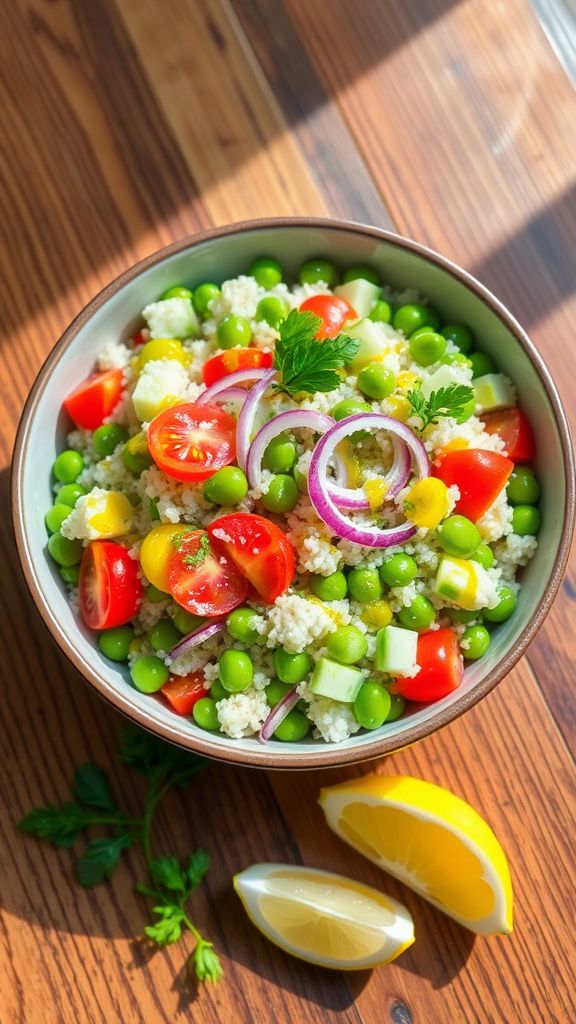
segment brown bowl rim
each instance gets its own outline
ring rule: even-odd
[[[547,367],[525,330],[501,302],[482,284],[452,261],[418,242],[381,228],[336,218],[280,217],[248,220],[206,230],[179,240],[157,251],[130,267],[102,289],[80,312],[60,337],[40,369],[24,406],[17,433],[12,461],[11,490],[13,525],[19,556],[28,588],[45,624],[67,658],[100,695],[126,716],[162,738],[204,756],[226,762],[267,769],[318,769],[365,762],[393,753],[422,739],[449,724],[486,696],[518,662],[544,621],[558,590],[567,564],[574,524],[575,468],[569,428],[560,397]],[[519,342],[535,369],[553,410],[563,452],[566,477],[566,495],[561,536],[556,560],[542,598],[514,646],[479,684],[428,722],[407,730],[401,737],[383,737],[364,747],[317,746],[312,754],[277,752],[263,745],[261,752],[242,748],[242,742],[219,742],[215,736],[192,736],[179,730],[177,716],[173,727],[158,722],[150,715],[131,705],[122,690],[115,690],[79,655],[62,630],[46,601],[34,570],[22,524],[22,496],[23,466],[27,448],[29,427],[53,367],[63,356],[79,331],[102,306],[123,287],[146,270],[173,255],[208,241],[264,229],[293,227],[332,229],[370,237],[417,255],[436,265],[470,289],[503,323]]]

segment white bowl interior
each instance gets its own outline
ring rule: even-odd
[[[368,261],[380,271],[383,280],[399,287],[415,287],[427,294],[446,320],[467,322],[476,334],[479,347],[493,356],[498,367],[517,383],[520,403],[529,417],[538,440],[536,470],[543,485],[542,511],[543,521],[537,553],[523,574],[518,608],[514,616],[495,631],[488,655],[466,669],[463,686],[450,696],[380,730],[352,737],[338,747],[357,749],[359,756],[368,757],[370,746],[385,733],[402,745],[402,737],[408,728],[434,720],[443,709],[477,686],[515,644],[541,600],[559,548],[565,492],[565,473],[562,449],[552,407],[534,368],[518,341],[496,314],[460,280],[422,256],[389,242],[336,227],[293,226],[252,229],[194,245],[139,273],[106,301],[80,330],[67,350],[57,359],[40,395],[28,431],[26,456],[21,477],[23,528],[30,563],[43,601],[58,622],[60,632],[76,650],[83,666],[99,673],[109,693],[121,693],[125,711],[152,715],[174,740],[183,732],[210,738],[215,756],[238,743],[262,757],[266,754],[257,739],[234,740],[208,734],[132,687],[127,672],[102,658],[95,644],[95,635],[86,630],[72,612],[62,582],[46,550],[47,537],[42,516],[51,503],[50,466],[64,442],[68,424],[61,410],[62,397],[92,371],[96,354],[106,340],[128,337],[137,325],[141,308],[175,282],[194,286],[204,280],[220,281],[244,273],[251,260],[264,253],[276,256],[284,266],[287,279],[292,279],[300,262],[315,255],[326,255],[341,266]],[[275,752],[326,751],[326,744],[308,740],[299,744],[272,743]]]

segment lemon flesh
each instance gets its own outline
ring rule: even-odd
[[[352,970],[366,969],[392,960],[415,941],[411,915],[400,903],[369,887],[342,876],[314,869],[280,864],[255,864],[234,877],[234,886],[251,921],[266,937],[285,951],[308,962],[328,968]]]
[[[430,783],[402,776],[370,776],[321,790],[320,801],[328,824],[341,838],[383,869],[406,884],[435,906],[475,933],[485,935],[511,932],[513,925],[513,899],[509,868],[503,851],[490,827],[472,807],[454,794]]]

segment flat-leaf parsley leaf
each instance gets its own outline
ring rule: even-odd
[[[292,395],[302,392],[328,392],[339,386],[340,378],[336,371],[352,360],[358,350],[359,342],[344,335],[317,341],[316,335],[322,324],[322,320],[309,311],[292,310],[279,327],[279,335],[275,347],[274,367],[278,371],[280,379],[273,387]]]
[[[422,421],[421,431],[429,425],[435,423],[442,417],[451,417],[456,419],[465,412],[467,405],[474,399],[474,390],[470,386],[458,384],[452,384],[447,387],[443,387],[431,393],[427,399],[420,388],[409,391],[407,395],[407,399],[413,411]]]

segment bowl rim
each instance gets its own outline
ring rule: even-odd
[[[141,726],[170,742],[207,757],[230,763],[269,769],[319,769],[369,761],[402,749],[445,727],[486,696],[518,662],[544,621],[559,588],[568,561],[574,524],[575,468],[569,427],[560,397],[549,371],[526,331],[502,303],[481,283],[451,260],[418,242],[385,229],[337,218],[299,216],[252,219],[204,230],[171,243],[134,264],[99,291],[81,310],[62,334],[40,368],[23,408],[14,445],[11,475],[11,498],[13,527],[19,556],[27,586],[45,624],[62,651],[87,682],[116,709]],[[294,227],[305,229],[327,229],[367,236],[418,256],[434,264],[469,289],[498,317],[519,343],[534,367],[552,408],[564,457],[566,488],[562,527],[556,560],[546,585],[543,596],[514,645],[479,684],[429,721],[408,729],[400,736],[375,738],[372,744],[358,748],[326,744],[311,748],[310,753],[277,752],[263,744],[262,750],[242,749],[242,741],[220,742],[214,734],[191,736],[180,728],[177,715],[173,726],[156,721],[153,716],[133,706],[122,691],[111,686],[80,656],[52,613],[37,576],[23,527],[23,471],[31,422],[55,364],[61,360],[79,332],[99,309],[121,289],[142,273],[176,254],[209,241],[245,233]]]

